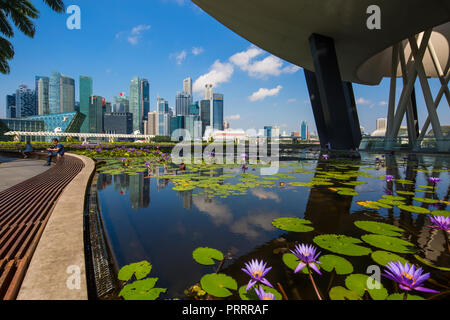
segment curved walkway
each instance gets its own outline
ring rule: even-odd
[[[74,183],[87,183],[94,167],[93,161],[87,158],[66,153],[66,155],[47,171],[0,192],[0,299],[15,299],[17,295],[22,284],[23,279],[27,280],[30,271],[38,252],[37,248],[41,247],[51,223],[60,211],[56,209],[64,205],[66,197]],[[78,215],[81,222],[81,228],[77,223],[73,226],[79,234],[81,251],[83,258],[82,266],[84,269],[83,223],[84,192],[80,189],[77,196],[81,203],[81,208],[74,206],[65,209],[71,213]],[[69,232],[64,242],[54,242],[52,246],[59,246],[71,240]],[[51,276],[51,270],[43,270],[39,277],[43,278],[47,275]],[[87,178],[86,169],[90,170]],[[78,177],[83,173],[83,180]],[[70,230],[72,226],[64,226]]]
[[[17,158],[2,156],[0,154],[0,192],[19,183],[20,183],[49,169],[49,167],[42,166],[45,162],[43,160],[29,159]]]

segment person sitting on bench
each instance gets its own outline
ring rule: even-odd
[[[51,161],[54,156],[60,157],[64,155],[64,146],[60,143],[59,143],[58,139],[55,138],[51,140],[53,141],[54,146],[47,149],[49,156],[48,154],[46,166],[50,166],[51,165]]]
[[[22,153],[24,157],[25,158],[29,158],[27,157],[31,156],[32,152],[33,152],[33,148],[30,141],[27,141],[26,147],[25,148],[22,152]]]

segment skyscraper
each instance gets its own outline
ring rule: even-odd
[[[200,114],[202,125],[202,136],[204,135],[206,128],[207,127],[211,125],[211,100],[206,100],[206,99],[200,101]]]
[[[204,95],[204,99],[207,100],[211,100],[213,97],[213,85],[211,84],[206,84],[205,86]]]
[[[147,118],[147,125],[144,131],[144,134],[150,135],[154,135],[156,136],[158,132],[157,131],[158,127],[157,126],[158,118],[158,114],[155,110],[154,112],[149,112]]]
[[[140,104],[142,105],[143,113],[143,119],[147,121],[147,116],[150,110],[150,92],[149,83],[147,79],[143,78],[144,79],[140,79],[139,83],[140,87]]]
[[[306,140],[308,139],[308,135],[309,131],[308,125],[306,121],[302,121],[301,126],[301,138],[302,140]]]
[[[38,114],[41,115],[49,114],[50,113],[49,104],[49,78],[44,76],[36,76],[35,79],[35,86],[36,102],[36,106]]]
[[[14,92],[14,94],[6,96],[6,118],[12,119],[17,117],[16,114],[16,95]]]
[[[113,99],[113,103],[112,108],[113,112],[117,112],[121,113],[125,112],[129,112],[129,101],[125,94],[126,93],[119,93],[119,96],[114,97]]]
[[[73,112],[75,108],[75,84],[74,79],[54,71],[51,74],[49,82],[49,109],[51,114],[69,112]]]
[[[183,79],[183,92],[184,92],[190,95],[192,99],[192,78],[190,77]]]
[[[213,108],[212,119],[213,129],[216,130],[222,130],[224,129],[223,124],[223,116],[224,98],[223,94],[214,93],[213,96],[212,102]]]
[[[86,133],[90,131],[90,118],[89,120],[90,114],[90,98],[93,93],[93,78],[86,76],[79,76],[79,94],[80,108],[80,112],[83,113],[86,117],[81,128],[81,132]]]
[[[35,90],[33,89],[29,89],[27,85],[21,84],[16,91],[16,117],[19,118],[37,115],[36,105]]]
[[[189,106],[189,114],[192,115],[200,115],[200,111],[199,102],[197,101],[195,102],[191,102]]]
[[[89,132],[92,133],[101,133],[103,130],[103,116],[104,112],[103,108],[104,104],[104,98],[100,96],[91,95],[90,99],[89,100]]]
[[[168,103],[169,102],[164,99],[159,97],[157,97],[157,108],[156,135],[163,136],[170,136],[170,120],[171,118],[170,111]]]
[[[176,115],[188,115],[189,113],[189,106],[191,102],[191,98],[190,94],[183,92],[178,92],[176,96]]]

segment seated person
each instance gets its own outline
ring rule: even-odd
[[[29,142],[28,140],[25,148],[22,152],[22,153],[25,159],[26,158],[27,158],[32,155],[30,154],[33,152],[33,148],[30,141]]]
[[[49,155],[47,158],[47,163],[44,165],[49,166],[51,165],[51,161],[54,156],[60,157],[64,155],[64,146],[60,143],[59,143],[58,139],[54,138],[53,140],[52,138],[53,145],[54,146],[47,149]]]

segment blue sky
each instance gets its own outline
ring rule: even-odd
[[[41,0],[33,0],[42,14],[36,22],[37,30],[34,39],[26,37],[18,31],[12,40],[16,54],[10,65],[12,72],[8,75],[0,75],[0,118],[5,116],[5,96],[15,91],[20,83],[24,83],[34,88],[34,75],[49,75],[53,69],[74,78],[76,82],[76,100],[78,101],[78,75],[88,75],[94,78],[94,94],[103,96],[110,100],[121,91],[128,94],[130,81],[133,76],[145,77],[150,81],[151,110],[155,110],[157,94],[168,100],[170,106],[174,108],[176,92],[182,90],[182,80],[190,75],[194,82],[194,89],[201,88],[203,83],[211,81],[216,82],[215,91],[224,94],[225,102],[224,115],[233,128],[262,128],[266,125],[279,125],[285,132],[300,131],[300,122],[305,119],[315,132],[314,120],[309,101],[303,70],[275,57],[256,47],[215,20],[188,0],[65,0],[66,7],[76,3],[81,9],[81,30],[68,30],[65,24],[69,14],[56,14],[46,7]],[[361,125],[368,131],[374,130],[376,118],[386,117],[389,84],[386,79],[378,86],[368,86],[354,85]],[[438,110],[442,125],[450,123],[450,112],[444,100]],[[423,97],[418,94],[419,122],[423,122],[426,116],[426,109]],[[434,97],[439,89],[438,81],[431,80],[431,87]],[[194,96],[195,100],[203,97],[203,90],[197,90]]]

